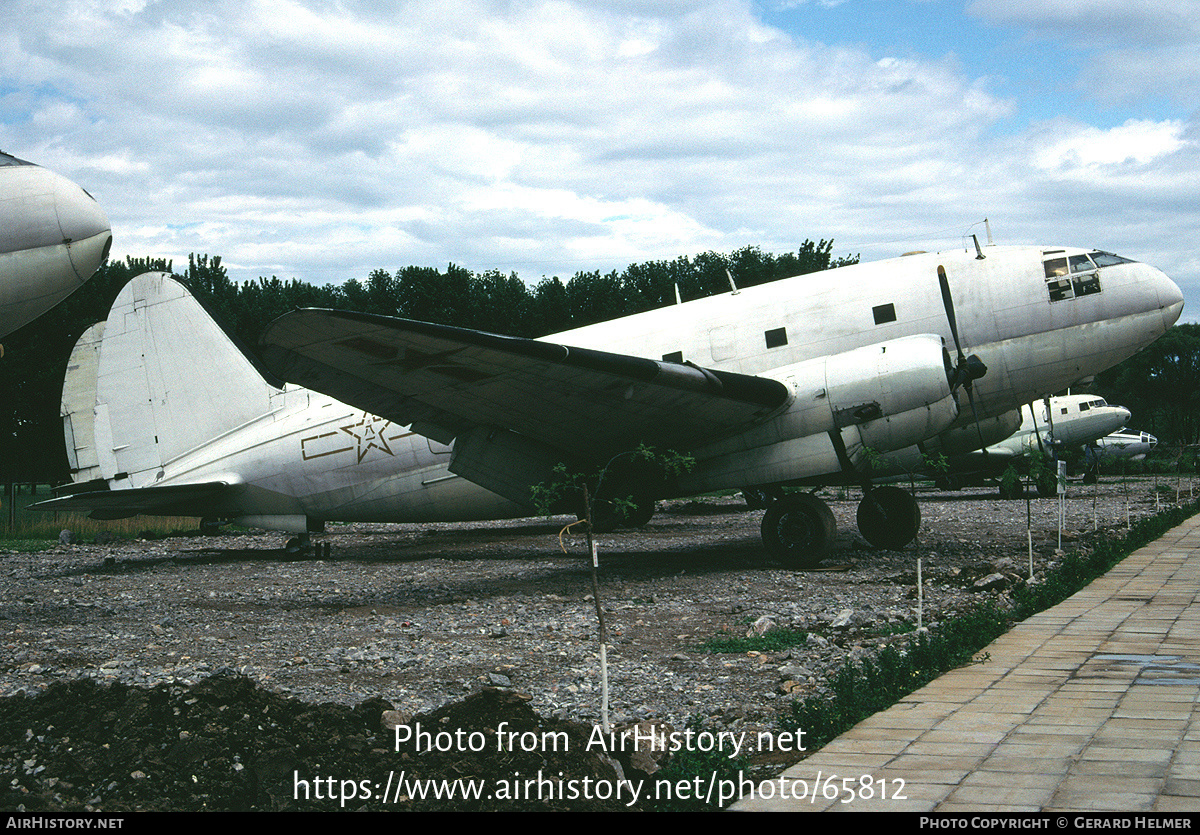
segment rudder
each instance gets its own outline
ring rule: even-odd
[[[96,375],[95,439],[99,470],[105,479],[117,479],[116,487],[143,487],[155,484],[173,460],[270,411],[272,394],[279,390],[261,374],[250,359],[182,284],[166,273],[145,273],[134,278],[121,290],[113,304],[104,329]]]

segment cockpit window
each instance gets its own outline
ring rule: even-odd
[[[1044,259],[1044,267],[1049,298],[1051,303],[1100,293],[1102,289],[1100,281],[1099,267],[1118,263],[1127,263],[1127,260],[1105,253],[1096,252],[1091,255],[1074,255],[1067,257],[1056,253]],[[1095,256],[1104,257],[1115,260],[1102,263]]]
[[[1130,259],[1124,258],[1108,252],[1100,251],[1095,251],[1091,253],[1091,259],[1100,267],[1112,266],[1118,264],[1135,263]]]
[[[1090,258],[1086,255],[1071,256],[1069,260],[1071,273],[1075,273],[1093,269],[1095,269],[1095,266]]]
[[[1045,261],[1045,274],[1047,279],[1065,275],[1067,274],[1067,258],[1052,258]]]

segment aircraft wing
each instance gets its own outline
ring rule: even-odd
[[[487,425],[505,428],[575,454],[597,457],[629,449],[642,442],[661,448],[685,449],[729,435],[763,420],[789,401],[789,388],[776,380],[539,341],[376,315],[307,308],[282,316],[270,325],[261,340],[267,365],[282,378],[319,391],[446,443],[472,426]]]
[[[161,516],[197,516],[212,515],[205,509],[218,507],[217,502],[227,494],[232,485],[225,482],[206,482],[197,484],[171,485],[113,490],[96,490],[73,493],[33,504],[30,509],[53,511],[88,512],[94,519],[119,519],[141,514]]]

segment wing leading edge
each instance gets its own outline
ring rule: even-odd
[[[324,393],[443,442],[479,426],[502,427],[572,454],[597,457],[626,450],[642,442],[661,447],[687,449],[730,435],[762,421],[790,401],[786,385],[770,379],[490,333],[376,315],[307,308],[284,315],[270,325],[262,338],[263,354],[269,368],[284,379]]]

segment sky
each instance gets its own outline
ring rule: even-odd
[[[237,281],[269,276],[327,284],[416,264],[514,272],[527,281],[752,245],[777,253],[795,251],[805,239],[833,239],[833,253],[877,261],[910,250],[958,248],[988,225],[996,243],[1093,246],[1157,265],[1182,285],[1187,303],[1182,321],[1200,321],[1200,22],[1193,0],[694,0],[412,0],[5,0],[0,33],[0,149],[74,179],[97,198],[113,222],[114,256],[165,257],[183,269],[191,252],[218,255]]]

